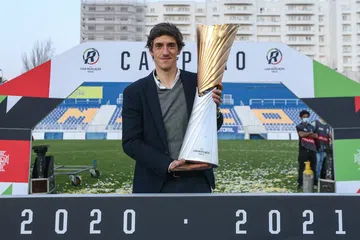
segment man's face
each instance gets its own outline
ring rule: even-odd
[[[308,114],[304,114],[304,116],[303,114],[301,118],[303,123],[308,123],[309,117],[309,115]]]
[[[175,38],[168,36],[164,35],[154,39],[152,48],[150,51],[151,56],[153,57],[155,62],[156,66],[164,71],[168,71],[174,68],[176,68],[177,64],[177,56],[180,52],[177,45]]]

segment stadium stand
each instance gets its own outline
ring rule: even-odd
[[[297,125],[300,123],[299,114],[300,111],[304,109],[308,110],[310,113],[310,121],[314,121],[314,120],[318,119],[318,118],[317,114],[310,109],[306,107],[307,108],[302,108],[286,107],[286,105],[283,109],[283,110],[290,119]]]
[[[61,105],[54,110],[45,118],[37,125],[36,130],[42,129],[49,130],[86,130],[86,128],[93,118],[99,109],[100,105],[93,105],[83,104],[75,105]]]
[[[237,115],[233,107],[221,107],[220,110],[222,113],[224,117],[224,122],[223,126],[226,127],[238,127],[240,131],[241,129],[242,131],[242,124],[240,119]]]
[[[107,127],[106,126],[106,130],[121,130],[122,128],[122,118],[121,114],[122,112],[122,108],[121,106],[117,106],[117,107],[110,120]]]
[[[299,112],[304,109],[309,111],[311,115],[310,116],[310,122],[315,120],[319,117],[312,110],[301,104],[296,107],[290,107],[286,104],[281,105],[280,103],[275,106],[251,106],[255,114],[264,125],[268,131],[276,131],[280,132],[282,131],[291,132],[296,132],[296,125],[300,124]]]
[[[270,131],[288,131],[293,130],[294,126],[294,123],[282,109],[253,109],[253,110],[255,114],[263,124],[269,132]]]
[[[46,117],[35,127],[35,130],[60,130],[60,126],[57,121],[61,118],[62,115],[66,112],[68,108],[65,106],[60,106],[55,109]]]
[[[259,84],[237,83],[223,83],[224,87],[223,104],[220,109],[224,116],[224,123],[222,128],[222,132],[225,137],[231,139],[229,133],[238,134],[263,134],[280,132],[281,133],[294,133],[296,130],[295,126],[300,123],[299,112],[306,108],[311,114],[310,120],[316,120],[318,116],[309,109],[286,88],[281,84]],[[130,83],[87,83],[92,86],[102,86],[104,96],[100,99],[67,99],[55,109],[34,128],[36,132],[46,135],[46,132],[66,132],[68,137],[71,132],[94,133],[99,132],[113,136],[115,140],[121,135],[122,127],[122,95],[123,89]],[[109,105],[108,111],[101,111],[101,109],[105,109],[103,105]],[[245,111],[238,111],[239,107],[249,109]],[[248,126],[243,126],[245,121]],[[245,114],[247,116],[239,116]]]

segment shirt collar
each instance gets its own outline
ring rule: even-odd
[[[153,76],[155,83],[158,87],[160,89],[172,89],[175,85],[179,79],[180,77],[180,68],[179,70],[178,68],[177,73],[170,88],[169,88],[162,84],[160,80],[156,78],[155,73],[155,69],[153,72]]]

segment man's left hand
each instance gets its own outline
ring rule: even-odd
[[[213,92],[212,97],[217,106],[217,108],[218,106],[219,108],[222,103],[222,93],[223,87],[222,83],[219,83],[218,87],[211,92]]]
[[[187,163],[185,159],[181,159],[179,160],[175,160],[170,166],[169,170],[173,172],[180,171],[199,171],[209,169],[212,167],[210,164],[204,163]]]

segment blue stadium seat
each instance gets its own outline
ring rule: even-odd
[[[310,111],[310,121],[315,121],[318,117],[312,110],[305,107],[289,107],[286,105],[280,105],[282,104],[271,107],[269,106],[261,106],[259,105],[255,106],[251,106],[251,108],[259,119],[263,124],[268,131],[280,131],[278,132],[285,131],[287,132],[292,131],[296,131],[296,126],[301,122],[299,115],[300,111],[304,109]]]
[[[55,109],[39,123],[35,128],[35,130],[50,130],[48,131],[55,130],[80,130],[82,131],[86,129],[92,120],[98,110],[99,110],[100,106],[99,104],[62,104]]]
[[[122,128],[122,105],[118,105],[111,118],[106,128],[106,130],[121,130]]]

